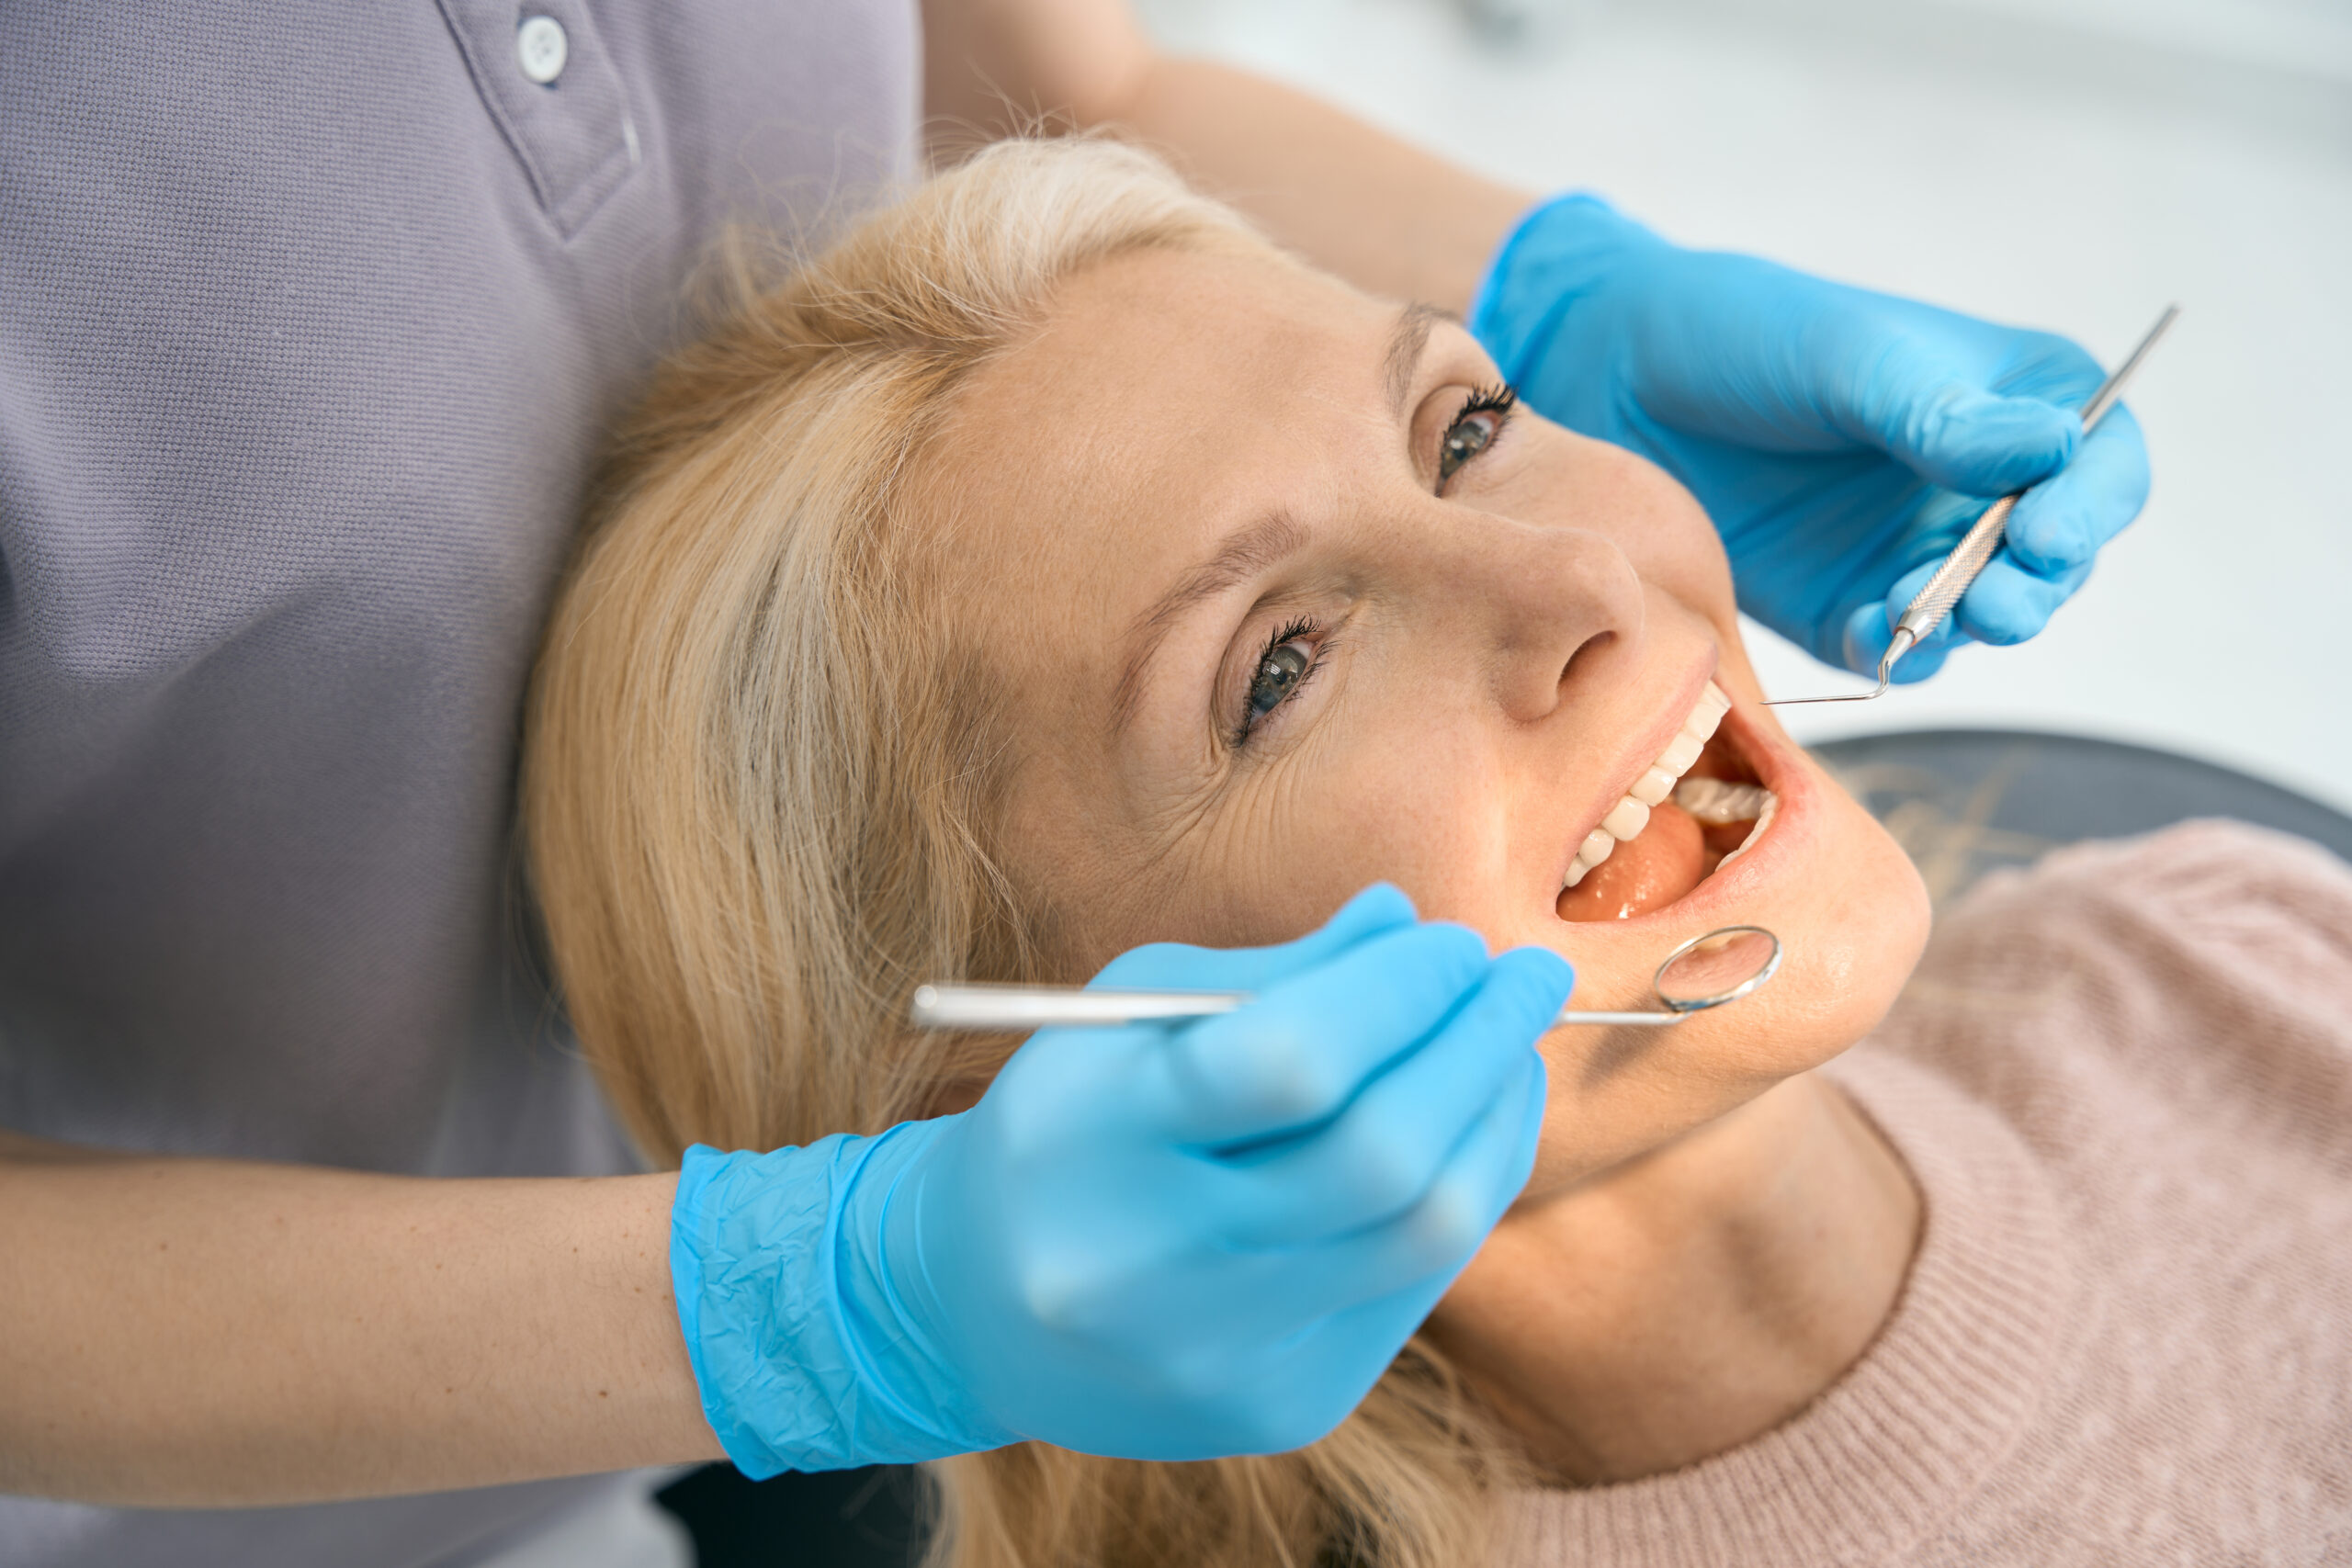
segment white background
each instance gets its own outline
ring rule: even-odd
[[[1247,63],[1328,96],[1394,130],[1531,190],[1592,187],[1680,242],[1750,251],[1827,275],[2073,336],[2111,366],[2170,299],[2188,312],[2131,394],[2154,455],[2155,493],[2141,521],[2108,550],[2092,581],[2036,642],[2011,650],[1963,649],[1934,681],[1868,705],[1788,712],[1801,739],[1879,729],[1979,725],[2052,729],[2133,740],[2208,757],[2352,809],[2352,710],[2339,692],[2352,558],[2352,4],[2345,0],[1146,0],[1146,16],[1166,47]],[[1769,691],[1783,695],[1833,688],[1841,678],[1752,626],[1751,644]],[[1523,8],[1537,19],[1514,35],[1470,18]]]

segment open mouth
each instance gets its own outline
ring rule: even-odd
[[[1684,897],[1761,837],[1771,822],[1778,803],[1738,743],[1736,731],[1722,726],[1731,700],[1710,681],[1678,734],[1580,845],[1558,896],[1555,911],[1563,921],[1588,922],[1631,919],[1663,908]]]

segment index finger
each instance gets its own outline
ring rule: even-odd
[[[1169,1041],[1163,1130],[1178,1143],[1217,1145],[1265,1138],[1306,1128],[1337,1114],[1379,1070],[1430,1035],[1469,996],[1491,966],[1482,938],[1459,925],[1420,924],[1389,932],[1359,944],[1334,960],[1276,985],[1237,1011],[1193,1023]]]
[[[2034,574],[2053,580],[2088,564],[2104,545],[2136,517],[2147,500],[2151,482],[2148,455],[2142,431],[2127,406],[2118,405],[2090,432],[2072,462],[2054,477],[2027,492],[2008,522],[2005,542],[2020,565]]]

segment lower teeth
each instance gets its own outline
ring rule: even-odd
[[[1738,847],[1725,855],[1716,867],[1717,872],[1738,857],[1758,841],[1770,823],[1777,809],[1777,796],[1769,792],[1758,789],[1758,793],[1761,795],[1761,805],[1755,814],[1754,824]]]
[[[1759,819],[1774,797],[1760,785],[1702,777],[1686,777],[1678,783],[1673,796],[1675,803],[1704,825],[1725,826],[1747,820]]]

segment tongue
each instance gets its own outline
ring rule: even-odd
[[[1661,908],[1688,893],[1704,877],[1711,859],[1699,821],[1669,800],[1652,808],[1647,826],[1636,839],[1618,844],[1607,860],[1558,897],[1556,910],[1561,920],[1583,922],[1626,919]]]

